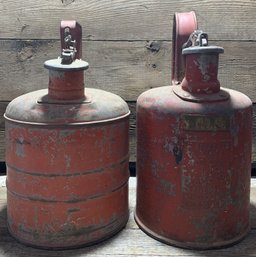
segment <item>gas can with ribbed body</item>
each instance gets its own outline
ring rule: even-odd
[[[81,27],[76,21],[62,21],[61,26],[61,33],[62,53],[61,58],[46,61],[45,66],[49,71],[49,83],[48,90],[40,90],[23,95],[13,100],[8,106],[5,114],[6,124],[7,201],[8,225],[10,233],[21,242],[37,247],[46,248],[72,248],[92,244],[105,239],[116,233],[125,226],[129,216],[128,205],[128,144],[129,110],[127,105],[119,96],[100,90],[88,88],[84,90],[84,72],[88,67],[88,63],[81,60]]]
[[[197,31],[192,34],[188,43],[182,51],[185,61],[185,77],[180,85],[161,87],[146,91],[139,96],[137,103],[137,199],[135,219],[141,229],[153,237],[165,243],[187,248],[204,249],[217,248],[233,244],[243,239],[250,229],[249,219],[251,154],[252,138],[252,103],[247,96],[239,92],[221,87],[217,78],[219,54],[223,52],[223,47],[209,46],[207,34]]]

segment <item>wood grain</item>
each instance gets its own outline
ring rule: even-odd
[[[7,229],[6,224],[7,217],[6,214],[6,187],[0,187],[0,253],[1,257],[35,257],[33,256],[44,257],[48,256],[51,257],[83,257],[87,256],[98,257],[122,256],[127,257],[135,257],[139,256],[144,257],[155,257],[180,256],[178,257],[187,256],[201,256],[214,257],[218,256],[225,257],[256,256],[255,239],[256,241],[256,222],[255,224],[256,216],[256,190],[255,183],[252,183],[251,192],[251,213],[252,229],[248,236],[240,243],[234,246],[218,250],[202,251],[185,250],[164,244],[155,240],[148,236],[139,229],[133,218],[136,199],[136,178],[130,178],[129,185],[129,190],[130,218],[125,229],[112,238],[94,246],[79,249],[64,251],[52,251],[40,250],[25,246],[19,243],[12,238]]]
[[[256,168],[256,104],[254,104],[253,107],[253,138],[252,153],[252,158],[253,166],[255,166]]]
[[[0,162],[4,162],[5,160],[5,139],[4,122],[5,122],[4,119],[3,115],[5,112],[6,107],[8,103],[9,102],[0,102]],[[1,184],[0,186],[1,188]]]
[[[151,42],[143,41],[133,42],[121,41],[117,42],[101,41],[94,42],[90,41],[83,42],[84,55],[84,59],[88,61],[90,65],[89,69],[86,73],[85,83],[87,87],[98,88],[116,93],[128,101],[136,101],[137,97],[144,91],[151,88],[168,85],[171,80],[171,42],[164,41],[157,41]],[[47,87],[48,81],[48,72],[42,67],[45,60],[57,58],[60,53],[59,41],[37,40],[30,40],[26,41],[14,40],[2,40],[0,50],[0,79],[1,83],[0,92],[0,101],[9,101],[18,96],[25,93]],[[256,64],[256,51],[252,51],[255,47],[255,42],[221,42],[217,41],[212,43],[218,45],[225,47],[225,54],[221,55],[219,73],[219,79],[222,86],[238,90],[246,94],[256,103],[256,92],[255,88],[256,74],[255,70]]]
[[[256,40],[255,16],[256,10],[256,2],[253,0],[224,0],[196,0],[192,2],[188,0],[179,1],[171,0],[167,1],[145,0],[77,0],[63,0],[53,1],[49,0],[39,1],[28,0],[24,1],[10,0],[0,0],[0,22],[3,29],[1,31],[1,38],[20,39],[59,39],[59,24],[62,19],[74,19],[79,21],[84,28],[84,38],[96,40],[149,40],[153,39],[164,40],[171,39],[172,24],[174,12],[181,12],[193,10],[197,13],[197,16],[200,27],[210,34],[212,39],[223,40]]]

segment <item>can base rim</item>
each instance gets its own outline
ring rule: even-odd
[[[7,223],[7,227],[10,234],[16,241],[26,246],[35,248],[37,249],[58,251],[65,250],[79,249],[80,248],[87,247],[98,244],[109,239],[110,239],[123,230],[127,224],[129,219],[129,211],[128,209],[128,213],[125,218],[120,224],[117,228],[110,233],[94,241],[82,243],[76,245],[64,246],[49,246],[37,245],[30,242],[26,240],[24,240],[16,236],[12,231],[10,227],[8,221]]]
[[[159,235],[144,225],[140,218],[138,216],[135,208],[134,217],[135,221],[141,230],[149,236],[153,238],[154,239],[166,244],[177,247],[187,249],[200,250],[204,250],[217,249],[222,248],[229,247],[238,243],[244,239],[247,235],[251,229],[250,223],[244,233],[232,239],[219,242],[209,243],[208,244],[195,242],[182,242],[178,241]]]

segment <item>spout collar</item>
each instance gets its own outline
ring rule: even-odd
[[[182,55],[194,54],[207,53],[224,53],[224,48],[216,46],[191,46],[193,47],[184,48],[182,51]]]
[[[66,71],[78,71],[85,70],[89,68],[89,64],[86,62],[80,59],[78,59],[74,60],[71,64],[62,64],[61,58],[57,58],[59,59],[54,59],[46,61],[44,64],[44,66],[45,68],[50,70],[61,71],[65,72]]]

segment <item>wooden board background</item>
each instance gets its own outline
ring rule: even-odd
[[[221,46],[225,48],[225,54],[220,57],[219,79],[222,86],[238,90],[248,95],[254,103],[254,115],[253,160],[256,161],[256,31],[255,21],[256,0],[200,0],[194,1],[182,0],[178,1],[152,0],[147,1],[143,0],[82,0],[34,1],[0,0],[0,23],[2,28],[0,34],[0,161],[4,161],[4,122],[2,116],[9,101],[21,94],[47,87],[48,77],[47,71],[43,67],[43,62],[48,59],[56,58],[60,53],[59,40],[59,27],[61,19],[75,19],[80,22],[83,27],[83,58],[90,63],[90,68],[86,73],[86,86],[107,90],[122,96],[128,103],[132,111],[130,131],[130,161],[136,161],[135,146],[136,139],[135,134],[135,112],[136,100],[140,93],[151,88],[170,84],[171,77],[172,25],[174,12],[178,12],[194,10],[197,15],[199,27],[209,33],[209,38],[212,44]]]

